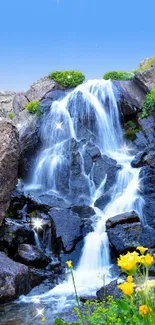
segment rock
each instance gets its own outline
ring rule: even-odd
[[[130,81],[113,81],[113,84],[116,90],[115,91],[115,92],[117,96],[121,111],[123,115],[124,120],[127,121],[137,114],[137,112],[141,111],[142,107],[142,104],[145,97],[145,92],[132,80],[128,80]]]
[[[150,166],[149,166],[142,167],[142,168],[139,176],[141,181],[140,182],[141,189],[144,201],[143,214],[145,217],[147,224],[154,228],[155,229],[155,186],[155,169]]]
[[[60,251],[61,247],[65,253],[70,252],[74,249],[76,245],[82,238],[81,224],[81,220],[79,216],[68,209],[66,209],[52,208],[49,213],[51,217],[52,224],[53,244],[56,250]]]
[[[142,167],[144,165],[143,158],[145,157],[146,153],[145,151],[141,151],[143,152],[139,152],[138,155],[137,153],[134,159],[132,160],[131,165],[131,166],[135,168],[140,167]]]
[[[105,186],[104,189],[104,193],[110,189],[115,182],[117,174],[117,171],[121,168],[117,165],[117,161],[114,160],[105,155],[104,155],[101,157],[96,158],[95,163],[93,169],[93,180],[97,188],[101,185],[102,181],[106,178]]]
[[[12,104],[13,112],[17,115],[22,111],[24,110],[29,101],[28,100],[26,97],[24,92],[19,93],[15,94],[15,96],[13,98]]]
[[[153,65],[150,69],[144,70],[136,73],[134,79],[135,83],[146,93],[150,91],[155,85],[155,65]]]
[[[154,248],[155,246],[155,231],[152,227],[148,226],[143,226],[138,222],[133,222],[135,223],[125,224],[119,224],[112,228],[108,229],[107,233],[109,238],[110,244],[112,249],[115,250],[116,254],[119,255],[128,251],[130,251],[134,250],[138,246],[142,246],[150,248]]]
[[[41,101],[47,94],[47,93],[57,89],[62,89],[62,87],[58,85],[55,81],[51,80],[49,77],[45,77],[38,80],[38,81],[32,84],[30,88],[25,94],[26,98],[28,98],[29,101],[33,101],[33,100],[37,101]]]
[[[31,230],[30,225],[26,224],[23,222],[18,222],[7,218],[5,219],[5,223],[0,229],[0,245],[1,249],[7,248],[6,249],[10,252],[8,253],[12,255],[16,254],[18,246],[19,245],[23,243],[26,243],[35,244],[34,233],[32,229]]]
[[[11,193],[12,193],[14,189],[17,182],[18,167],[20,151],[19,147],[18,134],[15,127],[9,122],[6,120],[1,119],[3,120],[0,120],[0,186],[1,190],[0,195],[0,224],[1,226],[3,220],[5,211],[9,205]]]
[[[13,109],[12,106],[13,99],[16,94],[16,92],[10,91],[0,91],[0,117],[7,118],[8,118],[8,113],[12,112]]]
[[[140,119],[139,122],[140,125],[144,134],[147,139],[149,144],[154,143],[155,143],[155,117],[150,115],[146,118]]]
[[[19,263],[13,261],[8,257],[4,253],[0,252],[0,302],[4,302],[9,301],[15,299],[22,294],[27,294],[30,290],[30,284],[29,271],[28,267]]]
[[[128,212],[114,216],[115,217],[109,218],[106,222],[106,228],[107,230],[114,227],[119,224],[124,224],[128,223],[127,224],[135,222],[139,222],[140,221],[138,215],[137,216],[136,212],[132,211],[133,212]]]
[[[22,177],[26,177],[31,168],[32,164],[33,164],[35,155],[40,145],[40,141],[39,130],[40,122],[41,118],[37,117],[36,114],[32,114],[27,111],[28,110],[22,110],[13,120],[13,122],[16,126],[19,133],[19,138],[21,150],[20,169],[20,173]]]
[[[92,215],[93,217],[95,213],[93,208],[85,205],[81,206],[72,206],[71,209],[73,212],[74,213],[78,214],[81,219],[88,219],[92,217]]]
[[[105,298],[105,297],[109,296],[113,296],[115,300],[116,299],[117,299],[121,298],[122,294],[120,290],[117,286],[117,281],[115,280],[111,282],[108,285],[104,286],[97,291],[96,294],[97,298],[101,303]]]
[[[105,195],[102,195],[100,198],[96,200],[95,205],[97,207],[100,209],[104,210],[104,209],[109,202],[111,198],[111,194],[112,194],[110,190],[109,193],[105,193]]]
[[[45,279],[49,279],[50,282],[53,282],[55,279],[54,272],[52,272],[48,270],[32,268],[30,267],[29,269],[30,273],[30,284],[33,289],[36,286],[40,285]]]
[[[27,265],[43,268],[47,266],[49,264],[50,260],[50,258],[48,257],[40,250],[35,246],[28,244],[22,244],[18,246],[18,258],[20,261],[21,262]]]

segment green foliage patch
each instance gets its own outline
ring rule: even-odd
[[[11,120],[15,117],[15,114],[12,110],[11,113],[10,111],[8,115]]]
[[[150,115],[155,115],[155,87],[153,88],[152,88],[151,92],[147,94],[145,99],[143,103],[141,118],[144,118]]]
[[[29,102],[26,106],[26,110],[27,109],[29,113],[36,114],[37,116],[41,116],[42,112],[41,114],[40,107],[40,101],[33,101]]]
[[[60,85],[65,88],[72,88],[78,86],[78,85],[83,83],[85,79],[85,75],[82,73],[77,71],[71,70],[67,71],[68,70],[64,71],[55,71],[51,73],[50,72],[49,78],[55,81]]]
[[[131,71],[131,73],[120,71],[110,71],[106,73],[105,73],[103,77],[103,79],[107,80],[111,79],[112,80],[129,80],[133,79],[134,75]]]
[[[125,137],[130,140],[132,141],[135,140],[136,136],[136,133],[140,131],[140,127],[139,126],[138,127],[136,123],[132,121],[128,121],[125,125],[124,127],[125,129]]]

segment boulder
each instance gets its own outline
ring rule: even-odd
[[[13,112],[17,115],[22,111],[24,110],[29,101],[28,100],[26,97],[24,92],[19,93],[15,94],[15,96],[13,98],[12,104]]]
[[[94,166],[93,169],[93,180],[97,189],[101,184],[102,182],[105,178],[106,176],[106,181],[104,189],[104,192],[108,191],[113,185],[115,182],[117,175],[117,171],[121,168],[117,165],[117,161],[116,161],[109,157],[105,155],[101,156],[103,157],[97,157],[95,160]]]
[[[40,250],[35,246],[28,244],[22,244],[18,246],[18,257],[19,261],[27,265],[43,268],[47,266],[49,264],[50,260],[50,258],[48,257]]]
[[[143,226],[138,222],[133,222],[135,223],[125,224],[119,224],[112,228],[109,228],[107,231],[108,236],[111,247],[116,253],[116,255],[119,255],[128,251],[130,251],[135,250],[137,246],[142,246],[150,248],[154,248],[155,246],[155,231],[152,227],[148,226]]]
[[[16,129],[11,123],[4,119],[1,119],[0,122],[0,186],[1,190],[0,195],[0,224],[1,226],[3,220],[5,211],[9,205],[11,193],[12,193],[14,189],[17,182],[18,167],[20,151],[19,147],[18,134]]]
[[[31,267],[29,268],[30,276],[30,284],[33,289],[36,286],[40,285],[44,280],[49,279],[50,282],[53,282],[55,279],[54,272],[48,270],[35,268]]]
[[[146,156],[146,152],[144,151],[137,153],[133,160],[132,159],[131,166],[134,168],[138,168],[143,166],[144,164],[143,158]]]
[[[127,212],[122,214],[120,214],[108,219],[106,222],[106,228],[107,230],[114,227],[119,224],[124,224],[128,223],[129,225],[129,223],[138,222],[140,221],[138,215],[137,216],[136,212],[132,211],[131,212]]]
[[[0,117],[7,118],[8,118],[8,115],[11,111],[12,113],[13,108],[12,105],[14,96],[16,95],[16,92],[10,91],[0,91]]]
[[[154,65],[149,69],[147,69],[136,73],[134,78],[134,82],[139,86],[140,86],[141,90],[142,88],[145,93],[146,93],[150,91],[155,85],[155,65]]]
[[[62,87],[57,84],[53,79],[52,81],[49,77],[45,77],[40,79],[39,80],[31,85],[29,90],[25,93],[26,98],[30,101],[36,100],[34,101],[40,101],[44,98],[47,93],[57,89],[62,89]]]
[[[145,217],[147,224],[154,228],[155,230],[155,170],[152,165],[147,166],[143,167],[142,168],[140,172],[140,177],[139,175],[141,182],[140,181],[141,189],[144,201],[143,213]]]
[[[15,262],[8,257],[7,256],[7,255],[1,252],[0,253],[0,302],[3,302],[10,301],[17,298],[19,296],[23,294],[27,294],[30,290],[31,289],[30,284],[29,270],[28,267],[22,264]]]
[[[71,252],[75,247],[78,242],[82,239],[81,220],[79,216],[68,209],[52,208],[49,212],[50,217],[51,215],[52,226],[53,244],[56,250],[61,251],[62,248],[64,252]]]
[[[23,222],[19,222],[6,218],[5,223],[0,229],[0,245],[1,249],[7,248],[6,249],[10,252],[8,253],[12,255],[16,254],[18,246],[19,245],[23,243],[35,244],[34,233],[29,224],[27,224]]]
[[[118,98],[118,102],[120,106],[121,111],[124,119],[126,121],[130,120],[133,116],[137,115],[137,112],[141,111],[142,107],[142,104],[145,97],[145,92],[138,86],[134,80],[130,80],[128,81],[113,81],[113,83],[116,95]]]
[[[117,280],[115,280],[111,282],[107,285],[100,288],[96,293],[97,299],[101,302],[105,300],[105,297],[110,296],[114,297],[114,299],[118,299],[121,298],[122,294],[120,290],[117,286]]]

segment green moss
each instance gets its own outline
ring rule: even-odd
[[[112,80],[129,80],[133,79],[134,75],[133,73],[129,73],[121,71],[110,71],[106,73],[105,73],[103,77],[103,79],[107,80],[111,79]]]
[[[143,71],[147,69],[150,69],[153,64],[155,64],[155,57],[151,57],[153,58],[148,59],[143,65],[139,66],[138,71]]]
[[[75,87],[84,82],[85,78],[84,74],[80,72],[72,70],[68,70],[70,71],[55,71],[51,73],[50,72],[49,78],[55,81],[60,85],[65,88],[71,88]]]
[[[26,106],[26,110],[27,109],[29,113],[36,114],[37,116],[41,116],[42,114],[40,110],[40,101],[33,101],[29,102]]]
[[[147,94],[143,103],[142,112],[141,116],[140,117],[140,118],[144,118],[150,115],[155,115],[155,86],[151,91],[151,92]]]
[[[10,111],[8,115],[11,120],[15,117],[15,114],[12,110],[11,113]]]
[[[125,136],[127,139],[132,141],[135,140],[136,136],[136,133],[140,131],[140,127],[138,126],[136,122],[132,121],[128,121],[125,125],[124,127],[125,129]]]

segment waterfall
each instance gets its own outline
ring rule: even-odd
[[[121,168],[117,173],[116,181],[111,190],[111,199],[102,212],[95,204],[96,200],[104,193],[104,189],[107,179],[107,174],[100,184],[97,188],[93,178],[93,166],[90,173],[86,173],[84,163],[84,158],[86,142],[80,147],[81,169],[81,173],[87,182],[89,189],[89,205],[93,207],[95,216],[94,221],[94,231],[90,233],[86,236],[81,258],[75,273],[75,278],[77,289],[80,294],[95,294],[96,290],[101,287],[103,283],[99,274],[105,274],[105,283],[111,282],[110,265],[111,265],[108,239],[105,227],[106,220],[118,214],[135,210],[142,220],[142,209],[143,201],[140,195],[139,188],[139,175],[140,169],[135,169],[131,167],[131,162],[133,158],[123,138],[123,133],[120,122],[119,111],[111,82],[103,80],[93,80],[79,86],[74,90],[68,93],[64,98],[54,102],[49,113],[43,117],[43,121],[41,129],[42,148],[34,164],[32,182],[25,187],[25,191],[31,191],[38,195],[44,193],[56,193],[71,199],[70,174],[66,174],[68,177],[65,190],[60,189],[58,179],[63,178],[63,174],[67,168],[70,169],[70,162],[71,158],[67,143],[73,138],[77,143],[81,143],[83,133],[86,129],[86,138],[91,136],[91,142],[99,149],[100,153],[114,159]],[[39,297],[45,300],[51,300],[55,297],[64,295],[66,297],[73,293],[73,287],[70,277],[67,281]],[[31,297],[24,297],[22,301],[30,301]]]

